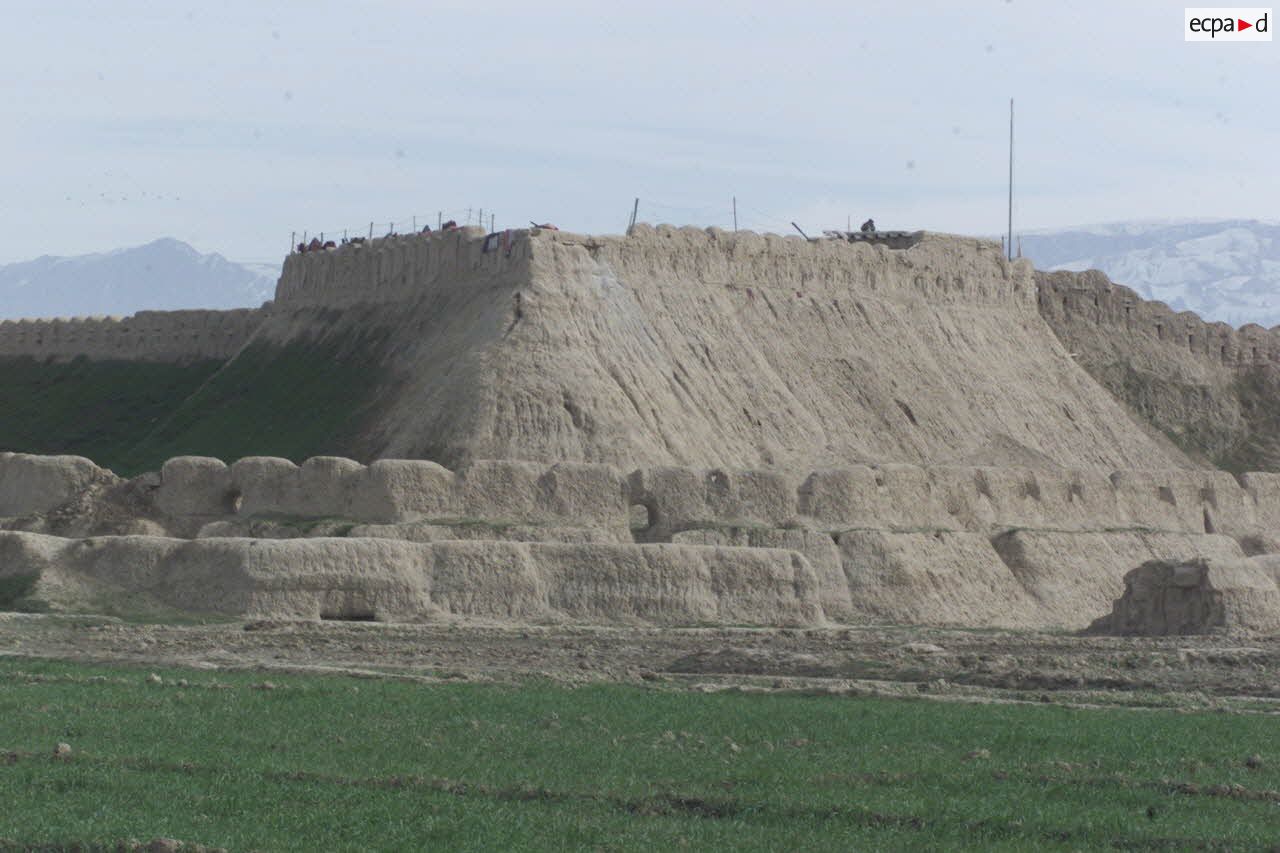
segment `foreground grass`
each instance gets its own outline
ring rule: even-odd
[[[0,659],[0,835],[20,844],[64,844],[166,836],[235,849],[759,849],[1177,849],[1188,847],[1267,849],[1280,835],[1280,756],[1276,756],[1273,717],[957,704],[843,697],[669,692],[608,684],[573,689],[537,681],[520,687],[303,677],[234,673],[157,670],[164,682],[150,683],[142,670]],[[72,745],[70,759],[52,757],[58,741]]]

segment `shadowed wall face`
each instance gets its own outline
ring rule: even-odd
[[[1280,331],[1249,324],[1237,330],[1224,323],[1206,323],[1191,312],[1175,312],[1163,303],[1145,300],[1129,288],[1112,283],[1101,271],[1036,273],[1040,313],[1082,366],[1139,418],[1151,424],[1194,457],[1236,473],[1252,470],[1280,471]]]

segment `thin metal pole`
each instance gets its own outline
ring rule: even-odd
[[[442,211],[438,211],[438,215],[437,220],[438,218],[437,230],[441,230],[442,226]]]
[[[296,231],[291,231],[290,247],[289,249],[290,253],[296,250],[296,245],[297,245],[295,241],[296,237]]]
[[[413,233],[417,233],[416,220],[416,214],[412,219],[412,229]]]
[[[737,232],[738,230],[738,224],[736,202],[736,196],[734,196],[732,200],[733,206],[733,223],[734,231]]]
[[[1008,239],[1006,244],[1009,261],[1013,259],[1012,214],[1014,165],[1014,99],[1010,97],[1010,126],[1009,149],[1009,176],[1008,199]]]
[[[629,236],[635,225],[638,213],[639,198],[636,197],[633,204],[633,210],[627,230]]]
[[[371,221],[369,224],[369,239],[372,240],[373,238],[373,224]]]
[[[490,217],[490,231],[491,233],[495,231],[495,222],[496,218],[495,214],[491,212]]]

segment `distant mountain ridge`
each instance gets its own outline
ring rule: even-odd
[[[142,246],[71,257],[48,256],[0,266],[0,319],[102,315],[128,315],[140,310],[217,309],[256,307],[273,296],[278,270],[266,265],[245,266],[231,261],[216,253],[203,254],[182,241],[164,237]]]
[[[1125,222],[1028,233],[1021,237],[1022,254],[1032,260],[1038,269],[1081,271],[1093,268],[1105,272],[1112,281],[1130,287],[1146,298],[1164,302],[1175,310],[1192,310],[1206,320],[1226,322],[1238,327],[1252,322],[1269,328],[1280,324],[1280,223],[1241,219],[1237,220],[1160,222]]]

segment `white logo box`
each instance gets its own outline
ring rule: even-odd
[[[1255,7],[1198,7],[1184,9],[1184,41],[1241,42],[1272,42],[1272,28],[1275,19],[1271,8]],[[1241,22],[1248,26],[1242,29]]]

